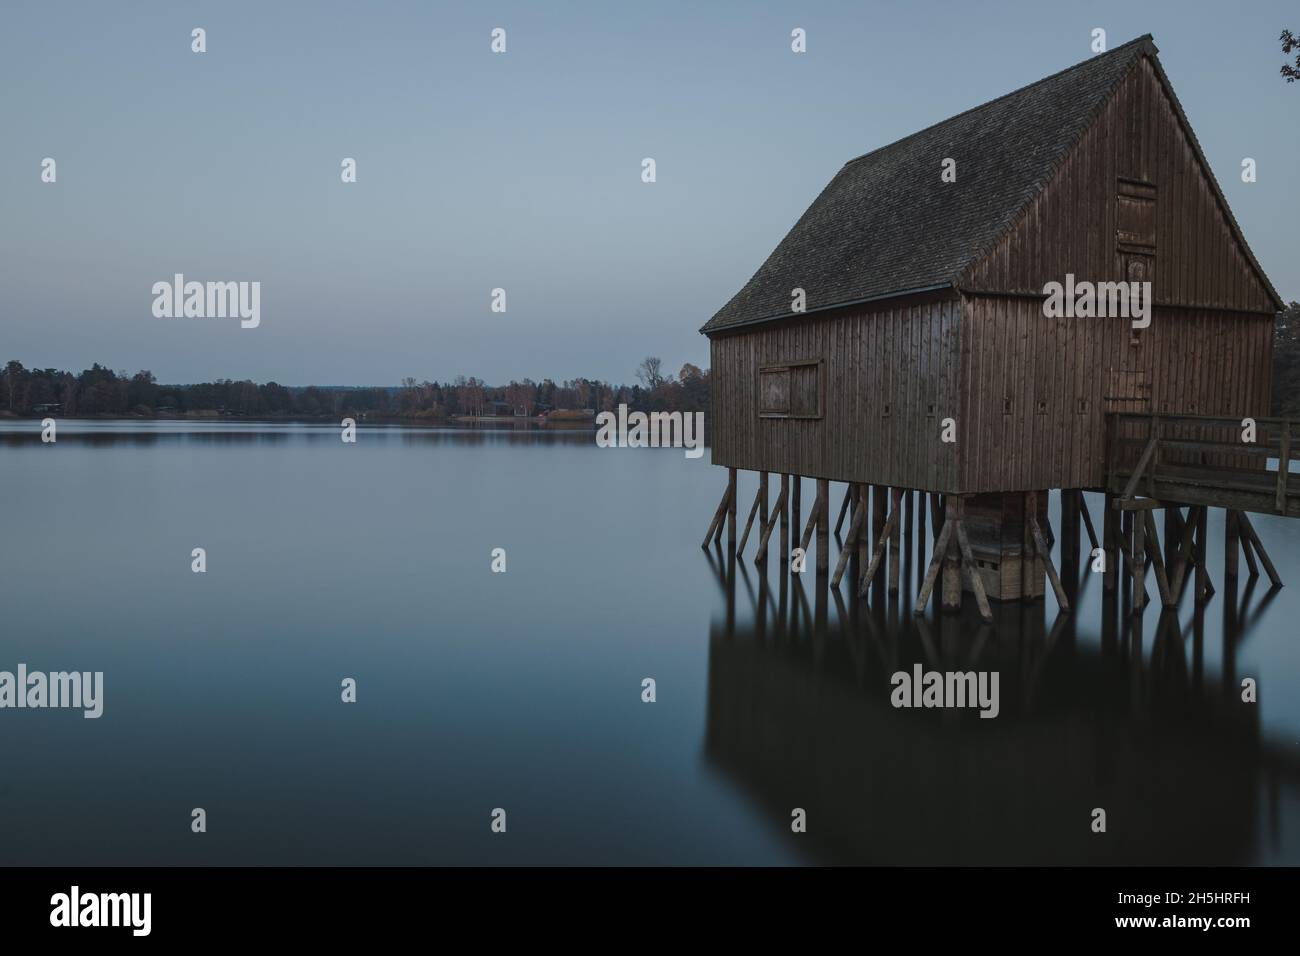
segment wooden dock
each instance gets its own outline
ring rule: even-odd
[[[1294,456],[1293,437],[1300,438],[1300,422],[1278,418],[1247,419],[1207,416],[1116,413],[1109,416],[1108,427],[1106,492],[1118,496],[1123,508],[1139,497],[1201,507],[1220,507],[1239,511],[1300,517],[1300,480],[1291,480],[1289,465]],[[1247,426],[1253,421],[1253,435]],[[1248,434],[1255,440],[1242,440]]]

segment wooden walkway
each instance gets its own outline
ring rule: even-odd
[[[1107,421],[1106,492],[1119,497],[1121,508],[1131,507],[1139,498],[1189,506],[1220,507],[1239,511],[1300,517],[1300,472],[1292,479],[1289,464],[1294,457],[1293,438],[1300,440],[1300,422],[1276,418],[1255,418],[1253,436],[1240,418],[1181,415],[1151,415],[1112,413]]]

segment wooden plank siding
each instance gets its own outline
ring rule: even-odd
[[[1011,229],[959,281],[962,290],[1040,295],[1047,281],[1063,282],[1067,273],[1092,282],[1124,280],[1116,246],[1118,185],[1123,179],[1155,186],[1155,239],[1153,293],[1157,304],[1232,309],[1272,315],[1276,309],[1268,290],[1236,238],[1225,209],[1218,202],[1208,169],[1204,169],[1150,58],[1141,57],[1046,186]]]
[[[1203,309],[1155,308],[1151,327],[1143,331],[1137,346],[1130,344],[1129,321],[1122,318],[1045,318],[1040,300],[979,295],[967,298],[961,333],[963,343],[959,487],[962,493],[1100,487],[1104,481],[1106,394],[1113,370],[1134,372],[1150,383],[1150,401],[1128,411],[1262,417],[1269,415],[1273,324],[1270,317]]]
[[[957,490],[956,445],[940,443],[940,423],[948,416],[960,422],[958,399],[960,300],[954,297],[882,305],[749,328],[711,338],[711,373],[714,411],[711,426],[712,461],[716,465],[854,482],[949,492]],[[822,360],[823,415],[819,420],[759,417],[759,368],[810,359]]]

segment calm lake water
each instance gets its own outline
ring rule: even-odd
[[[1270,593],[1263,577],[1232,601],[1222,578],[1222,514],[1211,515],[1210,572],[1219,594],[1197,615],[1187,593],[1176,618],[1148,605],[1139,630],[1104,614],[1101,580],[1084,572],[1076,614],[1058,619],[1054,600],[999,607],[993,628],[972,616],[911,615],[918,555],[908,555],[900,599],[834,599],[810,573],[791,579],[774,557],[767,574],[698,547],[725,483],[725,471],[671,449],[596,449],[591,432],[365,429],[347,446],[334,427],[216,423],[60,423],[57,444],[42,445],[37,422],[0,422],[0,669],[104,671],[104,716],[94,721],[68,710],[0,710],[0,864],[303,864],[1300,863],[1300,523],[1252,516],[1288,588]],[[918,662],[927,668],[999,671],[1000,717],[891,707],[889,676]],[[1259,681],[1259,704],[1240,703],[1241,678]],[[1092,808],[1106,808],[1108,833],[1090,833]],[[208,833],[190,832],[193,807],[207,810]],[[808,833],[790,832],[794,807],[807,810]],[[190,572],[194,547],[207,549],[207,573]],[[343,678],[356,678],[357,703],[340,702]],[[491,573],[492,549],[506,549],[507,573]],[[657,703],[641,702],[642,678],[656,679]],[[490,832],[490,813],[507,810],[507,833]],[[741,476],[742,522],[756,480]],[[805,520],[815,489],[803,489]]]

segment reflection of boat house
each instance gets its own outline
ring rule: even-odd
[[[1300,768],[1289,742],[1262,740],[1258,707],[1240,701],[1233,647],[1245,632],[1234,623],[1217,680],[1204,675],[1202,613],[1181,633],[1176,615],[1164,614],[1144,650],[1139,623],[1119,630],[1112,614],[1097,643],[1076,636],[1073,616],[1059,615],[1047,630],[1044,604],[995,607],[996,627],[981,627],[972,614],[938,616],[936,621],[830,601],[824,588],[809,597],[799,579],[785,579],[776,594],[761,576],[756,585],[739,584],[735,565],[719,574],[729,615],[710,626],[705,757],[756,800],[776,832],[789,833],[792,807],[806,810],[809,828],[790,844],[820,863],[896,865],[1243,865],[1256,861],[1280,801],[1293,801]],[[937,670],[999,670],[1002,710],[996,720],[981,720],[974,712],[899,710],[890,705],[890,675],[918,663]],[[1107,810],[1107,833],[1092,832],[1091,811],[1098,806]]]
[[[760,474],[755,540],[764,553],[779,516],[781,559],[817,532],[817,569],[829,572],[829,480],[847,483],[845,506],[854,517],[844,549],[856,544],[862,577],[887,573],[894,590],[898,537],[929,517],[944,535],[933,571],[943,570],[944,604],[956,605],[964,583],[980,599],[1040,596],[1046,575],[1065,604],[1048,552],[1046,492],[1063,490],[1062,540],[1078,554],[1080,490],[1104,488],[1124,501],[1107,519],[1106,548],[1119,566],[1120,510],[1134,513],[1123,534],[1144,575],[1156,507],[1190,506],[1165,515],[1169,549],[1193,526],[1180,555],[1188,568],[1199,548],[1197,598],[1204,596],[1204,507],[1300,513],[1300,490],[1273,492],[1263,458],[1226,455],[1227,424],[1269,412],[1274,314],[1284,306],[1247,245],[1147,35],[846,163],[739,292],[702,327],[712,348],[712,462],[729,468],[729,484],[709,535],[736,548],[738,469]],[[1049,314],[1049,283],[1100,285],[1103,317]],[[1150,325],[1123,309],[1119,283],[1150,283]],[[817,499],[800,540],[798,477],[817,479]],[[1290,452],[1288,425],[1268,422],[1256,451]],[[769,511],[768,473],[781,475],[776,507]],[[1243,498],[1252,481],[1267,493]]]

